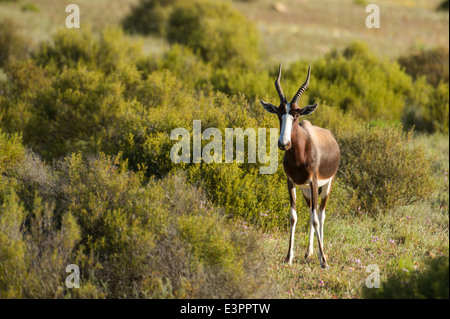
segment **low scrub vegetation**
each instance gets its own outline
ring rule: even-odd
[[[97,39],[88,32],[73,38],[58,32],[52,46],[43,45],[30,61],[13,63],[6,71],[7,76],[16,80],[3,82],[2,86],[7,95],[1,97],[2,125],[7,132],[19,132],[23,134],[24,142],[47,159],[60,158],[71,152],[122,154],[131,170],[142,170],[147,178],[156,177],[160,178],[180,170],[186,170],[188,180],[205,188],[210,199],[216,204],[225,208],[228,217],[241,217],[265,228],[280,227],[286,223],[274,213],[270,222],[261,218],[267,212],[279,212],[288,205],[284,195],[285,179],[279,156],[277,173],[272,176],[260,175],[256,165],[235,163],[223,165],[173,163],[170,158],[170,150],[175,141],[169,140],[169,134],[174,128],[184,127],[192,134],[192,120],[202,120],[202,128],[215,127],[223,132],[225,128],[278,127],[276,120],[263,112],[260,106],[249,101],[243,96],[228,96],[218,92],[208,92],[210,69],[188,49],[176,46],[151,67],[134,52],[133,43],[126,44],[118,31],[108,30]],[[374,113],[369,112],[370,118],[390,114],[398,118],[401,114],[393,109],[401,109],[412,84],[411,79],[399,69],[398,65],[380,62],[362,46],[354,45],[342,53],[332,53],[315,63],[315,82],[305,99],[305,103],[322,98],[333,102],[331,106],[321,105],[316,115],[310,118],[314,123],[330,128],[336,135],[343,153],[337,188],[341,189],[339,202],[356,207],[361,206],[374,213],[425,198],[432,182],[427,178],[428,164],[422,150],[408,147],[412,134],[404,134],[401,125],[380,125],[368,126],[361,121],[355,103],[347,107],[344,101],[355,101],[365,110],[370,110],[369,104],[374,102]],[[355,75],[365,74],[360,67],[380,74],[378,79],[385,82],[386,93],[376,102],[362,91],[364,81],[355,78],[354,84],[350,84],[352,71]],[[304,63],[300,62],[286,71],[286,89],[294,91],[294,79],[301,79]],[[200,73],[197,81],[190,81],[195,74],[183,75],[186,61],[199,65]],[[355,93],[349,93],[353,98],[337,93],[353,87]],[[342,102],[325,97],[333,92],[342,98]],[[31,76],[37,77],[39,82],[34,84],[26,80]],[[391,103],[382,102],[384,96],[392,96]],[[101,63],[96,62],[100,56],[111,57]],[[386,78],[383,74],[388,71],[395,79]],[[391,162],[387,171],[385,161],[387,157]],[[11,105],[22,105],[19,109]]]
[[[17,25],[13,20],[9,19],[5,19],[0,21],[0,68],[4,67],[10,60],[21,59],[27,56],[28,52],[27,53],[26,39],[21,35]]]
[[[161,180],[151,180],[147,183],[143,183],[143,174],[128,171],[126,161],[102,155],[85,159],[79,154],[73,154],[49,167],[33,153],[18,154],[10,147],[3,151],[20,164],[20,168],[10,165],[5,175],[10,176],[1,192],[2,204],[0,211],[0,238],[1,242],[0,295],[5,298],[107,297],[112,298],[140,297],[187,298],[241,298],[245,296],[263,296],[271,292],[262,284],[263,264],[256,235],[251,231],[242,232],[238,225],[226,223],[220,210],[214,208],[199,189],[188,185],[182,176],[169,176]],[[81,266],[83,288],[72,292],[61,287],[66,275],[65,268],[71,262]],[[18,143],[14,138],[5,142]],[[4,163],[7,156],[1,156]]]

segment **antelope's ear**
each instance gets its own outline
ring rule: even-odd
[[[318,105],[318,103],[314,103],[316,104],[306,106],[303,108],[296,111],[298,112],[300,116],[305,116],[310,114],[314,112],[316,109]]]
[[[277,107],[273,105],[270,103],[266,102],[262,100],[260,100],[261,105],[265,108],[268,112],[276,114],[277,112]]]

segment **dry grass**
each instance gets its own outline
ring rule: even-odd
[[[75,2],[71,1],[34,0],[33,3],[38,10],[37,12],[21,10],[24,4],[24,1],[0,3],[0,20],[8,16],[15,21],[22,33],[32,40],[31,46],[34,48],[42,41],[49,41],[56,30],[65,27],[65,21],[68,15],[65,11],[67,5]],[[117,0],[113,1],[103,0],[77,0],[76,3],[80,9],[80,26],[90,26],[96,31],[108,25],[112,25],[119,24],[121,20],[130,10],[132,6],[138,3],[138,0]]]
[[[364,1],[346,0],[281,0],[288,10],[284,14],[273,10],[274,0],[257,0],[246,2],[236,1],[235,6],[258,25],[263,37],[268,57],[267,62],[273,64],[280,60],[288,62],[301,58],[312,60],[333,48],[340,49],[357,39],[367,42],[372,50],[382,56],[395,58],[412,49],[443,47],[449,47],[449,15],[445,12],[436,12],[435,8],[439,5],[440,0],[414,0],[378,1],[381,14],[381,29],[366,29],[365,24],[366,14]],[[31,40],[31,49],[35,48],[39,42],[50,40],[52,35],[57,29],[65,26],[65,20],[68,14],[65,10],[66,5],[74,1],[33,0],[33,4],[38,8],[39,12],[21,11],[24,1],[0,3],[0,20],[8,16],[18,24],[20,31]],[[81,27],[90,25],[96,31],[108,25],[119,24],[123,17],[128,14],[132,7],[137,4],[139,0],[78,0],[81,14]],[[153,37],[145,37],[144,42],[145,53],[158,52],[167,48],[167,43],[163,40]]]
[[[380,29],[368,29],[365,25],[365,20],[368,15],[365,11],[365,6],[357,3],[362,1],[348,0],[335,1],[331,0],[287,0],[281,1],[289,9],[284,13],[276,12],[272,6],[275,1],[271,0],[261,0],[252,2],[236,2],[237,7],[252,20],[256,22],[263,36],[271,63],[278,61],[292,61],[300,58],[313,59],[334,48],[341,49],[353,41],[360,40],[368,43],[371,50],[382,56],[395,58],[412,49],[438,47],[448,47],[449,29],[449,13],[438,12],[434,10],[440,2],[439,0],[427,1],[409,1],[405,0],[391,1],[377,1],[380,8]]]

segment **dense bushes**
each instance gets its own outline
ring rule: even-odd
[[[411,75],[415,81],[415,89],[413,90],[403,113],[402,121],[407,128],[414,127],[417,131],[428,132],[439,132],[448,133],[449,103],[449,54],[448,49],[438,48],[399,58],[399,64],[405,68],[405,72]]]
[[[310,101],[319,99],[331,105],[335,105],[347,112],[351,112],[358,117],[367,121],[374,118],[378,118],[386,120],[399,120],[405,104],[405,99],[411,87],[411,79],[401,71],[398,64],[381,60],[373,54],[369,52],[367,47],[360,43],[355,43],[342,52],[332,51],[312,64],[312,85],[308,92]],[[298,63],[291,66],[290,70],[285,74],[285,78],[299,82],[304,78],[307,68],[304,63]]]
[[[448,133],[449,129],[449,83],[441,83],[435,88],[425,82],[425,78],[421,78],[415,82],[416,89],[412,94],[411,103],[406,106],[402,117],[402,121],[407,129],[413,128],[418,131],[422,132],[431,133],[435,132]]]
[[[315,61],[312,65],[312,72],[311,85],[305,96],[305,103],[312,103],[318,100],[340,107],[342,110],[366,121],[377,119],[395,122],[402,121],[407,129],[417,125],[417,130],[431,132],[448,132],[448,67],[429,63],[441,70],[433,73],[430,66],[424,66],[433,81],[442,82],[434,87],[420,79],[413,81],[409,75],[405,73],[397,62],[391,62],[381,59],[369,51],[368,47],[364,43],[355,42],[341,52],[333,51]],[[308,64],[303,60],[292,64],[289,69],[284,72],[284,90],[288,92],[295,92],[301,81],[305,76]],[[414,69],[415,74],[420,75],[422,71],[419,60],[412,59],[407,61],[401,59],[402,63],[410,64],[409,69]],[[447,76],[443,71],[447,68]]]
[[[242,96],[228,97],[221,93],[211,93],[208,82],[216,77],[207,64],[198,59],[190,49],[176,45],[160,59],[153,61],[123,55],[131,50],[118,32],[114,38],[103,35],[96,39],[89,32],[67,42],[63,33],[57,35],[53,46],[43,46],[35,55],[35,62],[13,64],[6,70],[8,77],[16,80],[11,83],[2,84],[7,94],[2,100],[2,125],[11,132],[23,130],[24,141],[48,159],[63,156],[69,152],[80,151],[91,153],[102,151],[112,155],[120,153],[128,160],[128,167],[136,171],[141,170],[148,176],[163,177],[178,170],[187,170],[188,180],[203,187],[214,204],[225,207],[227,216],[241,218],[267,229],[286,226],[286,220],[277,215],[288,208],[281,151],[278,158],[278,171],[272,176],[261,176],[256,164],[174,164],[170,158],[170,149],[175,142],[168,138],[173,128],[184,127],[192,134],[192,120],[202,120],[202,130],[211,127],[218,128],[224,134],[225,128],[278,127],[276,118],[264,112],[260,106],[250,103]],[[358,119],[354,106],[344,112],[336,107],[324,105],[310,118],[313,123],[330,129],[336,134],[343,153],[339,180],[336,184],[339,196],[334,210],[344,212],[360,206],[375,213],[425,197],[424,189],[429,186],[423,151],[405,149],[410,137],[403,136],[401,127],[384,126],[368,128]],[[305,103],[333,93],[332,86],[336,86],[336,95],[342,89],[356,90],[351,95],[361,108],[373,93],[361,96],[373,89],[362,90],[360,75],[371,62],[370,72],[378,75],[377,79],[383,82],[384,94],[396,102],[388,106],[379,101],[385,113],[393,112],[392,105],[405,103],[403,94],[410,89],[411,81],[394,63],[381,62],[362,46],[355,44],[342,53],[333,53],[314,64],[312,85],[305,95]],[[298,80],[304,78],[305,62],[300,62],[291,66],[285,73],[284,89],[294,92],[298,87]],[[389,172],[382,176],[386,157],[392,161]],[[419,169],[421,178],[411,178],[411,167]],[[112,57],[108,64],[97,63],[99,56]],[[250,80],[265,86],[270,78],[267,73],[260,81]],[[24,79],[31,76],[39,78],[38,84],[29,83]],[[24,112],[12,107],[18,104],[24,106]],[[188,72],[193,65],[198,72]],[[387,69],[393,78],[386,78]],[[392,89],[390,82],[397,82]],[[353,86],[348,83],[354,77]],[[375,145],[366,150],[368,144]]]
[[[167,23],[174,4],[179,0],[140,0],[139,5],[133,8],[131,14],[126,17],[122,23],[124,30],[133,33],[149,34],[154,33],[162,35],[166,32]]]
[[[419,148],[411,149],[412,131],[404,135],[402,128],[389,125],[356,127],[356,132],[342,134],[339,138],[342,156],[339,174],[347,186],[356,191],[359,207],[365,211],[373,214],[400,206],[407,205],[426,197],[431,191],[433,183],[430,174],[430,165],[428,160],[425,156],[423,150]]]
[[[212,63],[213,65],[221,67],[226,66],[240,66],[251,69],[257,61],[259,56],[259,36],[254,27],[247,21],[243,15],[234,9],[229,3],[223,2],[214,2],[206,0],[177,6],[174,9],[169,20],[169,25],[167,35],[169,41],[179,43],[187,46],[198,52],[203,59]]]
[[[3,192],[0,211],[1,264],[0,269],[0,295],[4,297],[124,297],[239,298],[271,293],[261,291],[262,265],[256,234],[250,231],[243,232],[237,225],[226,223],[218,211],[208,204],[202,193],[196,188],[188,186],[182,177],[172,176],[161,181],[151,180],[148,185],[142,186],[142,174],[129,172],[126,163],[118,158],[99,157],[85,160],[79,155],[72,155],[37,175],[27,170],[15,170],[15,186]],[[64,288],[65,267],[73,262],[81,268],[81,289],[69,290]],[[36,160],[30,153],[24,160],[35,164]],[[51,191],[46,193],[44,184],[51,185]],[[25,163],[23,167],[36,167]],[[24,195],[35,193],[32,198]]]
[[[377,119],[392,121],[402,121],[407,130],[415,126],[417,130],[431,132],[448,132],[448,123],[441,119],[448,117],[448,100],[445,93],[448,89],[448,53],[444,50],[431,50],[419,55],[400,58],[398,62],[380,58],[369,51],[367,45],[356,41],[341,52],[332,51],[312,63],[312,85],[305,95],[305,103],[320,100],[330,105],[335,105],[366,121]],[[172,43],[177,43],[190,48],[204,63],[197,61],[191,53],[184,52],[181,62],[188,62],[195,67],[199,67],[199,72],[187,72],[180,78],[186,78],[188,85],[207,87],[212,87],[228,94],[243,94],[252,100],[258,97],[266,97],[273,89],[273,80],[276,72],[275,68],[269,72],[259,66],[263,64],[258,48],[258,36],[253,26],[232,8],[231,4],[226,2],[198,1],[189,4],[179,1],[173,1],[163,4],[158,1],[144,1],[134,12],[156,14],[162,19],[159,28],[164,29],[164,36]],[[285,92],[295,92],[305,76],[307,65],[313,61],[296,61],[283,71],[283,86]],[[172,51],[159,63],[153,63],[152,71],[159,67],[168,68],[178,76],[180,65]],[[431,87],[415,78],[427,72],[427,79],[436,87]],[[439,81],[447,83],[437,88]],[[432,112],[425,111],[432,108]]]
[[[66,68],[74,68],[81,64],[90,69],[99,69],[104,72],[109,73],[116,70],[119,65],[135,61],[140,57],[141,51],[141,45],[137,42],[133,42],[124,38],[123,33],[120,29],[111,27],[102,31],[99,36],[93,34],[91,30],[88,28],[82,32],[77,32],[71,29],[62,29],[55,34],[52,43],[42,43],[39,49],[34,55],[34,59],[38,65],[55,67],[59,70]]]
[[[449,52],[448,48],[436,48],[438,49],[425,50],[418,53],[407,56],[403,56],[398,59],[400,65],[405,68],[405,72],[409,74],[416,80],[421,76],[425,76],[427,82],[436,87],[441,82],[449,83]]]
[[[103,73],[98,71],[88,71],[85,67],[63,70],[59,77],[55,77],[50,85],[37,93],[34,102],[34,113],[29,122],[24,135],[25,140],[47,158],[61,157],[71,151],[83,150],[89,152],[95,152],[99,150],[99,146],[110,133],[111,125],[116,122],[124,103],[121,93],[120,84],[114,81]]]
[[[259,35],[255,27],[238,11],[233,8],[231,4],[227,2],[204,0],[197,0],[192,2],[174,1],[145,0],[141,2],[124,21],[124,27],[128,30],[145,34],[152,32],[164,34],[170,43],[178,43],[189,47],[206,61],[217,67],[232,66],[238,66],[252,69],[259,57]]]
[[[79,239],[79,230],[75,220],[71,214],[65,214],[58,225],[54,218],[54,213],[50,204],[41,202],[39,198],[35,199],[32,210],[26,211],[16,194],[11,190],[6,196],[0,209],[0,240],[1,244],[0,255],[1,264],[0,269],[0,297],[5,298],[55,298],[64,296],[64,290],[62,285],[65,268],[75,258],[74,248]],[[24,226],[28,229],[25,233]]]

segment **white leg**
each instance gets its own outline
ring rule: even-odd
[[[313,249],[314,237],[315,233],[314,232],[313,221],[311,211],[309,212],[310,216],[309,235],[308,246],[305,258],[309,258],[313,253]],[[301,189],[306,201],[307,201],[308,207],[310,206],[311,194],[310,189],[308,188],[303,188]]]
[[[297,221],[297,214],[295,210],[291,206],[290,211],[290,235],[289,248],[288,255],[286,259],[286,261],[290,264],[292,264],[292,262],[294,255],[293,251],[294,247],[295,229]]]
[[[288,181],[287,181],[291,207],[290,208],[290,228],[289,247],[287,255],[285,259],[285,261],[292,265],[292,261],[294,256],[293,250],[294,251],[295,228],[296,226],[297,221],[296,204],[296,189],[293,183],[289,178]]]
[[[320,231],[320,227],[319,229],[320,224],[317,212],[316,210],[313,210],[311,214],[311,217],[312,225],[314,229],[318,243],[319,248],[318,251],[318,255],[320,262],[322,259],[321,250],[320,248],[321,244]]]
[[[321,263],[321,266],[325,268],[329,268],[326,262],[325,254],[323,257],[322,255],[323,251],[324,237],[323,233],[325,217],[325,208],[329,197],[332,181],[331,179],[329,182],[322,186],[321,193],[321,202],[319,207],[318,226],[318,235],[319,247],[322,246],[320,247],[318,256]]]
[[[325,217],[326,217],[325,210],[326,203],[328,199],[331,187],[332,181],[330,180],[327,184],[323,185],[322,189],[321,198],[321,204],[319,208],[319,223],[320,237],[323,244],[323,232]]]
[[[323,229],[325,217],[325,209],[319,211],[319,226],[320,238],[323,244]]]

